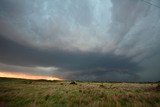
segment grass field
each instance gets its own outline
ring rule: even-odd
[[[72,84],[71,85],[69,81],[58,81],[32,80],[16,79],[0,78],[0,107],[160,107],[160,93],[158,83],[109,83],[105,82],[101,83],[97,82],[76,82],[77,84],[78,85]]]

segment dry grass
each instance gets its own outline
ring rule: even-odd
[[[77,85],[70,84],[70,82],[64,81],[51,81],[53,82],[47,81],[33,81],[29,80],[11,79],[5,79],[1,78],[0,81],[0,106],[13,107],[65,107],[123,107],[121,106],[128,107],[160,107],[160,92],[157,88],[157,84],[156,83],[152,84],[148,83],[143,84],[137,83],[101,83],[91,82],[93,83],[85,82],[77,82]]]

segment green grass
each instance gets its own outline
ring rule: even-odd
[[[66,81],[55,81],[37,80],[39,81],[32,80],[16,79],[0,78],[0,107],[2,106],[7,107],[160,107],[160,91],[156,88],[158,84],[159,83],[109,83],[105,82],[102,84],[103,83],[93,82],[77,82],[77,85],[70,84],[70,82]]]

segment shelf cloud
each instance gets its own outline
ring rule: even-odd
[[[160,62],[160,29],[160,7],[159,9],[160,3],[158,0],[145,0],[147,1],[139,0],[125,0],[121,2],[117,0],[103,0],[99,1],[93,0],[43,0],[1,0],[0,3],[0,70],[9,71],[25,72],[26,73],[46,75],[54,75],[65,79],[111,81],[159,81],[160,76],[160,68],[158,65]]]

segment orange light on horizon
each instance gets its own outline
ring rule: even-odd
[[[39,79],[52,80],[64,80],[62,79],[57,77],[47,76],[41,75],[37,75],[26,73],[12,72],[8,71],[4,72],[6,71],[1,71],[0,69],[0,77],[6,77],[11,78],[15,78],[28,79],[38,80]]]

